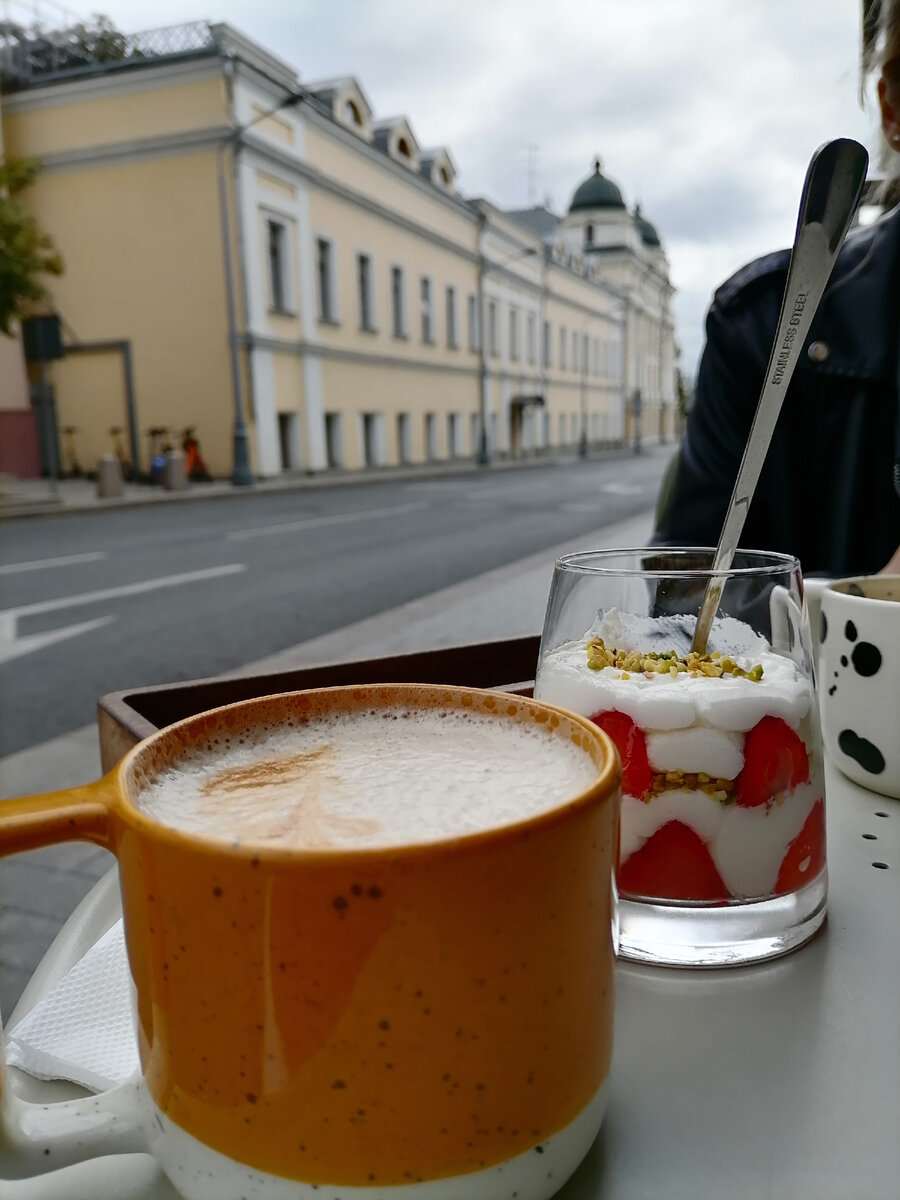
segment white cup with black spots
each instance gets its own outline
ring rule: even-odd
[[[823,592],[821,602],[818,685],[824,748],[845,776],[873,791],[900,799],[900,575],[880,575],[833,581]]]

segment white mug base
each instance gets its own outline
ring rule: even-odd
[[[865,789],[892,799],[900,799],[900,778],[884,777],[867,772],[860,767],[858,763],[839,752],[835,753],[832,746],[831,756],[835,764],[844,776]]]
[[[491,1167],[463,1175],[401,1185],[378,1186],[314,1185],[255,1170],[203,1145],[155,1108],[149,1127],[150,1150],[177,1190],[188,1200],[321,1200],[326,1191],[328,1200],[507,1200],[514,1195],[520,1200],[546,1200],[555,1195],[581,1162],[600,1130],[607,1102],[607,1084],[605,1080],[590,1102],[567,1126],[510,1160]]]

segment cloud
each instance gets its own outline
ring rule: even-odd
[[[423,145],[447,144],[460,170],[459,184],[466,195],[485,195],[502,207],[522,207],[548,195],[561,212],[598,153],[631,208],[636,200],[658,230],[671,263],[683,367],[692,372],[701,346],[703,310],[715,286],[747,259],[791,242],[806,165],[815,147],[834,136],[852,136],[874,146],[872,119],[857,105],[858,4],[828,0],[791,8],[778,1],[727,4],[717,0],[459,0],[218,0],[213,18],[230,22],[295,66],[303,80],[348,72],[358,75],[379,116],[406,114]],[[208,0],[110,0],[102,6],[122,28],[133,30],[206,17]]]

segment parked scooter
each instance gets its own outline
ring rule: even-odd
[[[150,483],[162,485],[167,460],[167,455],[172,449],[172,445],[168,435],[168,427],[152,427],[147,430],[147,435],[149,439],[150,477]]]
[[[199,443],[194,431],[196,427],[186,427],[182,432],[182,446],[185,456],[185,470],[187,478],[194,482],[211,482],[211,477],[201,453]]]
[[[109,427],[108,432],[112,439],[113,445],[113,452],[119,461],[122,477],[127,483],[139,479],[138,473],[127,454],[123,440],[124,429],[120,426]]]
[[[66,458],[68,462],[68,470],[64,473],[70,478],[81,478],[84,474],[79,462],[75,445],[74,435],[79,432],[78,427],[66,426],[62,430],[64,437],[64,449]]]

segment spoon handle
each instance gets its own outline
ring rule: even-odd
[[[859,200],[866,174],[868,155],[863,146],[850,139],[836,139],[817,149],[810,162],[802,191],[797,226],[779,320],[763,386],[726,515],[693,638],[692,650],[705,654],[708,638],[725,582],[722,575],[730,569],[788,385]]]

